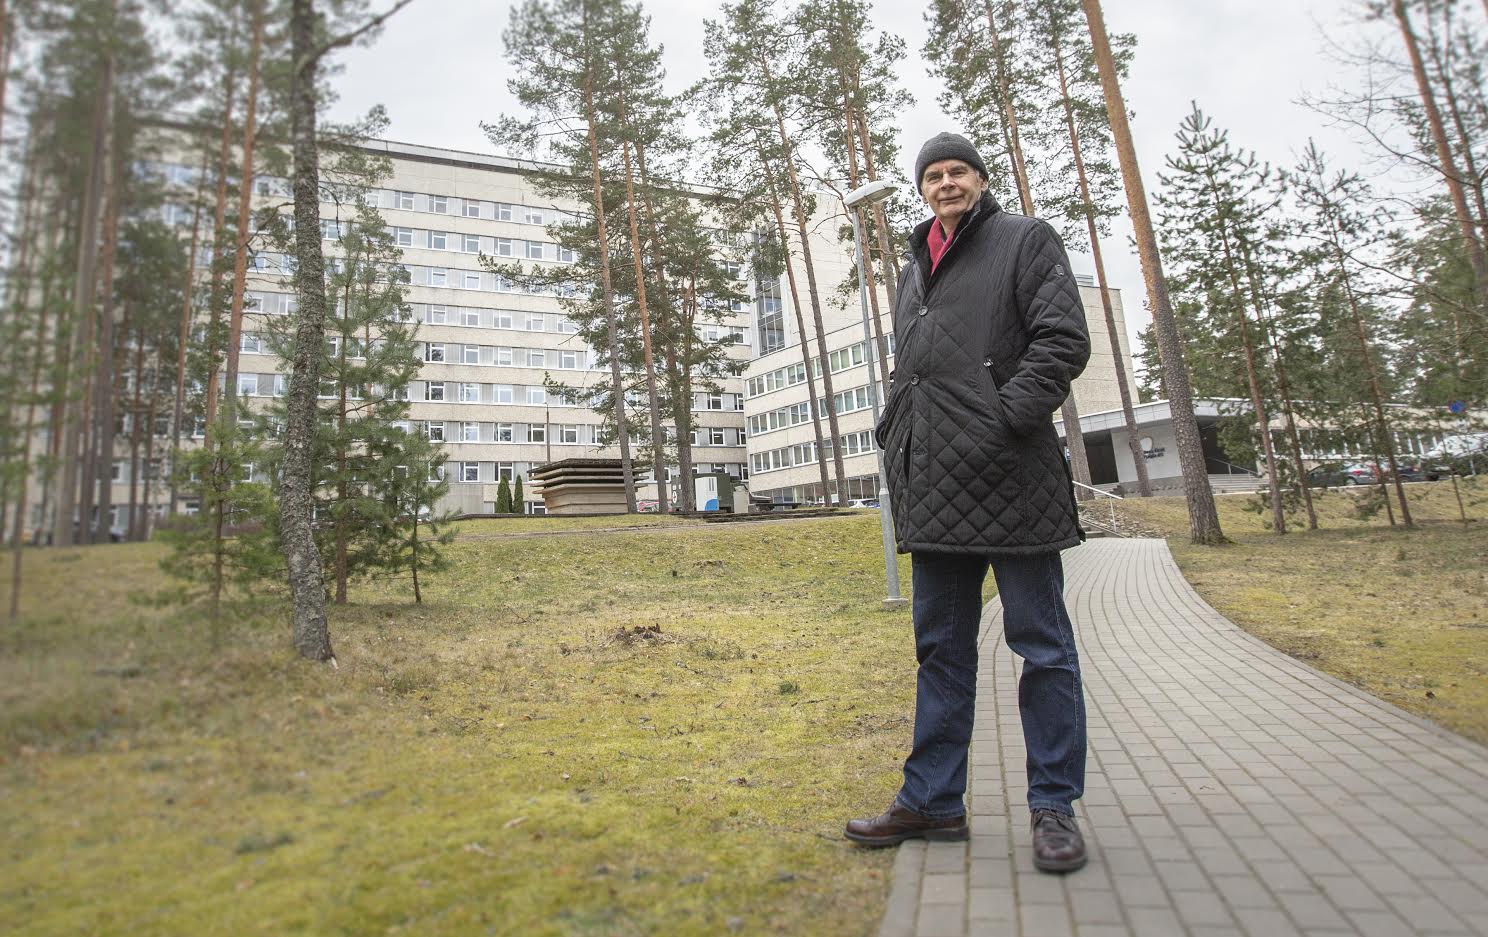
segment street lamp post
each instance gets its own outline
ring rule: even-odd
[[[863,239],[857,210],[886,200],[897,191],[897,187],[887,182],[881,180],[869,182],[848,193],[843,199],[853,227],[857,264],[864,343],[864,355],[869,375],[868,388],[875,429],[880,419],[879,382],[873,379],[873,362],[879,360],[873,352],[873,339],[870,324]],[[884,601],[884,608],[903,608],[909,601],[901,596],[893,530],[892,507],[886,477],[884,454],[875,442],[879,483],[879,508],[887,585],[887,596]],[[887,375],[880,374],[879,378],[887,385]],[[845,499],[845,493],[839,493],[839,500]]]

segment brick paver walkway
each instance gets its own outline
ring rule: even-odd
[[[1203,602],[1184,580],[1161,540],[1097,540],[1065,553],[1068,603],[1077,628],[1090,721],[1087,793],[1078,808],[1092,858],[1085,870],[1059,878],[1032,869],[1025,795],[1024,751],[1016,702],[1017,662],[1002,641],[1000,603],[992,602],[984,614],[977,722],[972,749],[971,842],[901,845],[881,937],[1065,937],[1143,937],[1488,935],[1488,750],[1440,730],[1310,668],[1246,635]]]

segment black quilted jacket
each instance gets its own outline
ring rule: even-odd
[[[926,240],[931,221],[920,224],[910,237],[910,256],[900,278],[894,317],[897,364],[876,437],[884,453],[899,551],[1000,555],[1057,551],[1082,542],[1069,470],[1051,420],[1089,358],[1089,338],[1078,289],[1058,235],[1043,221],[1007,213],[986,193],[962,224],[932,276]]]

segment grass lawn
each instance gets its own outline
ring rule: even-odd
[[[32,934],[212,934],[863,935],[876,929],[893,854],[858,850],[840,838],[845,818],[882,809],[893,794],[911,730],[914,656],[908,613],[884,613],[877,514],[845,518],[535,538],[481,537],[511,528],[472,522],[450,552],[454,568],[426,582],[424,606],[410,605],[401,584],[363,585],[331,617],[339,671],[293,659],[280,605],[235,606],[217,648],[200,616],[126,600],[162,585],[156,544],[28,552],[23,625],[0,640],[0,928]]]
[[[1383,514],[1364,521],[1355,516],[1355,494],[1345,489],[1324,493],[1318,501],[1319,531],[1307,532],[1305,525],[1280,538],[1264,528],[1265,516],[1246,509],[1255,499],[1239,495],[1218,498],[1222,527],[1235,544],[1214,549],[1189,544],[1186,510],[1182,498],[1129,499],[1120,506],[1129,515],[1164,532],[1186,577],[1209,603],[1252,634],[1319,669],[1470,738],[1488,745],[1488,482],[1473,480],[1460,483],[1469,523],[1462,525],[1450,482],[1406,485],[1417,529],[1391,528]]]

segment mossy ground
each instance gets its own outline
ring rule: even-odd
[[[840,837],[844,818],[881,809],[896,788],[912,715],[914,656],[908,614],[880,611],[883,575],[876,513],[845,518],[537,538],[476,538],[479,524],[451,548],[452,569],[425,582],[425,605],[411,606],[403,583],[359,585],[331,618],[339,670],[293,659],[278,599],[232,607],[215,633],[197,614],[127,602],[128,595],[161,587],[158,545],[127,545],[28,553],[23,624],[0,644],[0,930],[48,934],[509,934],[532,935],[870,934],[878,923],[892,854],[857,850]]]
[[[1252,634],[1321,670],[1472,739],[1488,744],[1488,483],[1470,479],[1458,481],[1469,523],[1461,524],[1451,482],[1406,485],[1416,528],[1390,527],[1383,513],[1363,520],[1354,511],[1360,492],[1343,489],[1323,493],[1317,503],[1320,530],[1308,532],[1303,525],[1280,537],[1268,531],[1248,495],[1217,498],[1223,530],[1234,543],[1223,547],[1194,547],[1189,541],[1186,509],[1182,498],[1128,499],[1120,507],[1140,521],[1163,530],[1186,577],[1210,604]]]

